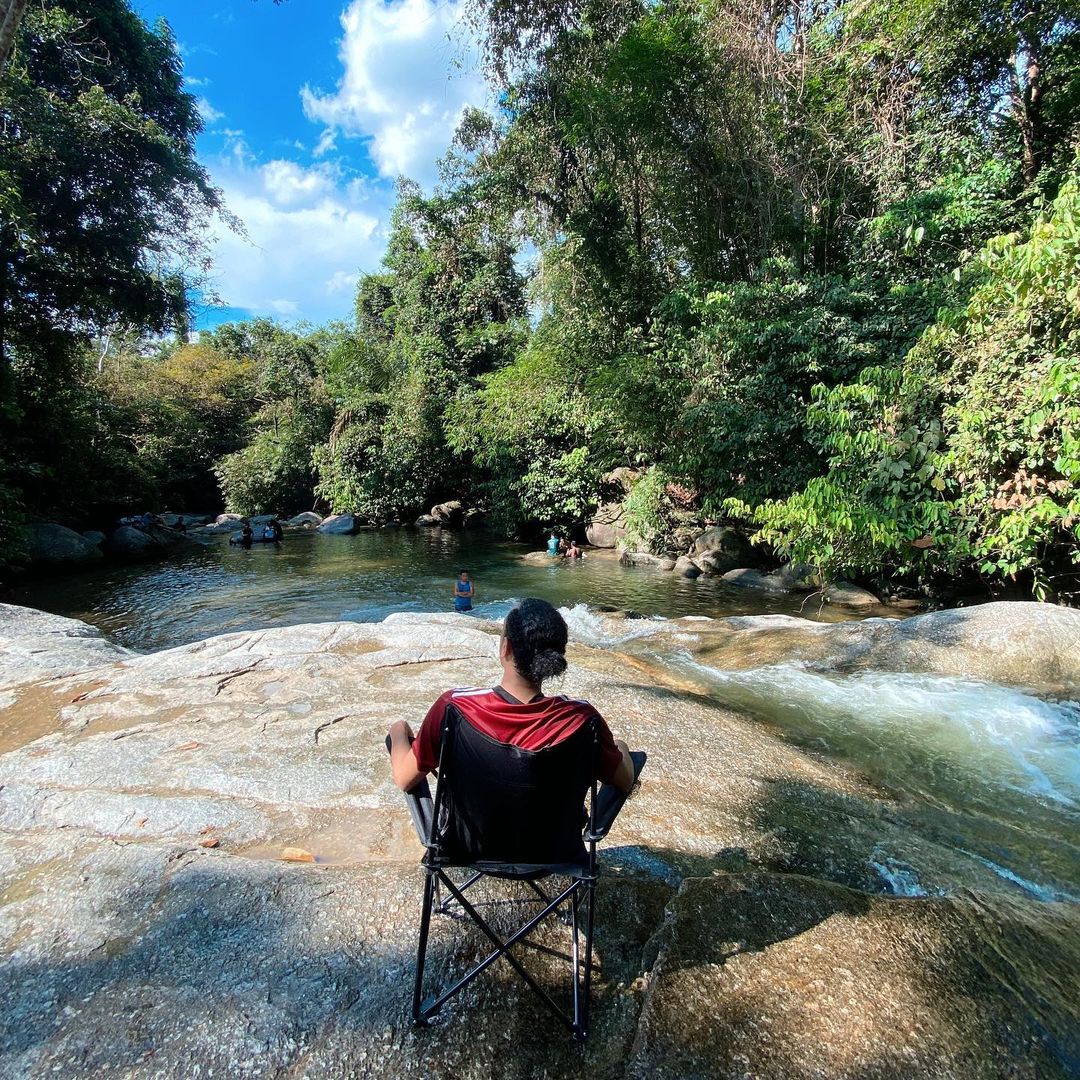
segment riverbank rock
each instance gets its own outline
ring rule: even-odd
[[[15,699],[7,692],[19,685],[69,675],[110,664],[131,655],[129,651],[106,640],[98,629],[86,623],[16,605],[0,604],[0,709],[8,709]],[[13,719],[10,713],[0,713],[0,745],[10,736]],[[48,713],[48,705],[41,712]]]
[[[881,604],[881,599],[868,590],[862,588],[845,581],[836,581],[824,586],[822,592],[826,602],[852,608],[860,608],[875,607]]]
[[[676,575],[690,579],[695,579],[701,575],[701,570],[693,560],[688,556],[679,556],[672,569]]]
[[[422,883],[420,855],[400,794],[389,781],[383,735],[394,719],[416,721],[445,687],[490,683],[498,677],[498,626],[462,616],[398,614],[379,624],[329,623],[231,634],[150,655],[123,654],[92,669],[17,688],[15,705],[31,722],[0,748],[0,1074],[21,1080],[42,1075],[372,1077],[718,1077],[1046,1078],[1067,1077],[1080,1052],[1073,984],[1080,957],[1077,904],[1035,904],[991,871],[904,826],[905,807],[838,765],[801,751],[753,722],[614,652],[572,645],[562,692],[592,701],[623,738],[651,754],[642,782],[603,846],[591,1041],[575,1045],[500,961],[426,1030],[413,1029],[407,1014]],[[451,918],[432,920],[429,990],[477,959],[484,942]],[[876,867],[883,849],[915,868],[927,893],[946,887],[978,890],[958,897],[894,898]],[[0,638],[31,641],[49,631],[51,616],[0,606]],[[561,1001],[568,990],[564,959],[524,948],[520,958]],[[57,627],[50,662],[86,643]],[[536,944],[565,954],[568,932],[555,924]],[[282,861],[287,847],[310,853],[315,862]],[[505,910],[491,904],[484,911],[501,926]]]
[[[99,547],[105,543],[106,535],[102,532],[98,530],[86,530],[81,534],[89,541]]]
[[[230,534],[243,525],[243,519],[230,517],[226,520],[209,524],[192,526],[188,530],[191,536],[210,536]]]
[[[559,557],[549,555],[546,550],[526,553],[520,556],[520,560],[524,562],[536,565],[548,565],[552,566],[561,564]]]
[[[640,477],[637,471],[623,467],[611,471],[602,478],[601,485],[602,501],[586,526],[586,536],[588,544],[600,548],[614,548],[627,537],[624,500]]]
[[[414,523],[415,527],[421,528],[438,527],[440,524],[439,520],[432,515],[428,514],[424,514],[419,516]]]
[[[324,520],[321,515],[314,512],[303,512],[283,522],[283,526],[295,528],[312,527],[320,525]]]
[[[740,568],[726,572],[721,576],[726,583],[742,588],[753,588],[772,593],[787,594],[801,592],[820,592],[823,602],[856,609],[882,606],[882,600],[871,592],[845,581],[833,582],[822,587],[813,582],[815,573],[811,567],[792,567],[788,564],[769,574],[750,568]]]
[[[793,566],[790,562],[768,573],[753,568],[739,568],[726,572],[722,576],[727,583],[740,587],[762,589],[769,592],[786,593],[813,592],[820,588],[816,581],[816,572],[811,566],[799,565]],[[881,602],[874,598],[875,605]]]
[[[127,560],[148,559],[158,554],[155,543],[147,532],[131,526],[121,526],[112,532],[106,541],[105,550],[110,556]]]
[[[629,567],[653,567],[666,571],[671,571],[675,566],[677,561],[674,556],[660,555],[637,551],[625,551],[621,553],[620,560],[621,565]]]
[[[746,566],[755,560],[755,554],[749,542],[741,532],[729,526],[715,526],[704,531],[694,540],[690,555],[704,574],[722,574],[728,571]]]
[[[47,569],[89,565],[101,560],[103,556],[100,547],[88,538],[70,529],[51,523],[32,523],[29,527],[29,560],[32,567]]]
[[[214,515],[190,513],[167,512],[161,515],[161,520],[166,527],[173,528],[182,521],[188,527],[208,524],[214,520]]]
[[[106,552],[110,557],[124,561],[134,561],[165,557],[195,549],[200,545],[195,538],[168,528],[157,526],[138,527],[122,526],[108,536],[104,546]]]
[[[348,535],[356,533],[359,528],[359,524],[354,516],[350,514],[341,514],[327,517],[318,525],[316,531],[327,534]]]
[[[702,624],[694,650],[697,657],[715,667],[736,669],[785,662],[803,662],[842,672],[873,670],[928,673],[971,678],[1048,692],[1064,690],[1074,694],[1080,682],[1080,610],[1030,602],[997,602],[934,612],[902,619],[880,618],[825,623],[782,615],[740,616]]]
[[[441,526],[453,528],[460,527],[463,523],[465,511],[461,502],[456,500],[451,500],[431,507],[430,516]]]
[[[754,588],[769,592],[786,593],[790,591],[778,576],[773,574],[766,574],[758,570],[750,568],[738,568],[721,574],[723,580],[728,584],[742,588]]]
[[[234,527],[238,524],[242,524],[246,519],[241,515],[235,513],[227,512],[218,515],[214,520],[213,524],[218,526],[229,525]]]

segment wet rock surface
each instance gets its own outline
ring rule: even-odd
[[[322,516],[312,511],[305,511],[294,516],[282,522],[284,526],[298,528],[319,526],[324,520]]]
[[[349,514],[333,515],[323,519],[317,527],[317,532],[342,535],[351,535],[357,531],[359,524],[353,515]]]
[[[0,607],[0,669],[9,679],[7,718],[23,716],[0,761],[0,1075],[191,1076],[389,1077],[690,1076],[744,1077],[1077,1076],[1080,1057],[1072,983],[1078,964],[1076,905],[1018,903],[1000,878],[967,865],[903,827],[903,807],[844,768],[817,760],[629,656],[573,645],[563,692],[593,701],[622,738],[651,752],[643,781],[604,847],[591,1040],[584,1048],[570,1041],[504,963],[495,964],[431,1029],[413,1030],[407,1015],[420,896],[419,848],[387,771],[382,736],[393,719],[418,720],[441,689],[496,680],[497,627],[463,616],[397,615],[379,624],[333,623],[233,634],[150,655],[125,654],[79,623],[7,605]],[[443,984],[482,950],[483,942],[461,922],[434,921],[429,990]],[[969,895],[911,900],[891,898],[871,862],[883,845],[918,870],[929,891],[967,886]],[[531,948],[521,956],[554,995],[569,990],[560,960]],[[537,943],[565,953],[568,933],[556,924]],[[313,853],[314,863],[280,861],[286,846]],[[481,897],[497,922],[511,914],[492,894]]]
[[[70,675],[117,661],[132,654],[127,650],[108,641],[97,628],[83,622],[16,605],[0,604],[0,708],[4,707],[5,696],[15,687],[49,678]]]
[[[1012,686],[1037,687],[1046,692],[1074,690],[1080,682],[1080,610],[1031,602],[999,602],[933,612],[905,619],[873,618],[855,622],[814,622],[786,615],[741,616],[720,620],[700,631],[700,642],[694,650],[698,658],[714,666],[737,668],[796,661],[842,672],[872,670],[931,673],[974,678]]]
[[[92,564],[102,558],[102,553],[96,542],[66,527],[50,523],[34,523],[29,526],[29,543],[28,552],[31,565],[43,569],[51,569]]]

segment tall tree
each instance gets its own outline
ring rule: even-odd
[[[221,210],[220,198],[195,158],[194,139],[202,126],[194,98],[182,89],[181,60],[168,26],[147,27],[125,0],[49,0],[29,7],[21,23],[13,56],[0,82],[0,402],[14,435],[3,452],[20,475],[33,477],[33,503],[41,512],[69,499],[80,501],[94,497],[85,485],[85,452],[69,434],[62,399],[75,386],[85,344],[93,334],[111,329],[157,331],[169,329],[184,310],[188,275],[204,264],[203,240],[210,215]]]

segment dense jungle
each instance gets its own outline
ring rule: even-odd
[[[88,527],[136,509],[350,512],[371,523],[410,519],[444,498],[462,499],[508,537],[580,527],[606,498],[605,476],[625,468],[627,546],[663,553],[686,521],[735,523],[777,558],[926,593],[961,589],[1073,600],[1080,558],[1080,11],[1078,0],[670,0],[474,0],[469,31],[478,35],[494,107],[466,113],[432,191],[402,176],[383,267],[359,280],[352,319],[318,327],[256,320],[193,334],[187,308],[205,280],[207,221],[230,214],[194,153],[201,122],[170,27],[145,25],[125,0],[46,0],[25,7],[0,83],[0,556],[9,576],[26,556],[26,523],[43,519]]]

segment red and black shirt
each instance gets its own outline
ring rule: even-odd
[[[475,728],[499,742],[510,744],[529,752],[556,745],[571,735],[592,718],[596,718],[599,747],[598,779],[606,783],[613,782],[622,758],[607,724],[594,707],[587,702],[562,696],[548,697],[540,695],[528,702],[520,702],[500,687],[448,690],[439,697],[429,710],[412,747],[419,768],[424,774],[436,770],[439,761],[441,725],[445,710],[452,706]]]

